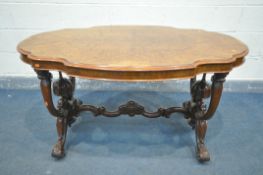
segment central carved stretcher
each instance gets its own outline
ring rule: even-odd
[[[195,129],[196,139],[196,151],[198,160],[203,161],[211,160],[205,144],[205,136],[207,128],[207,120],[211,118],[217,109],[223,89],[223,85],[225,78],[232,68],[239,65],[244,61],[244,57],[248,52],[247,47],[239,41],[229,36],[197,30],[187,30],[164,27],[142,26],[118,26],[114,27],[102,27],[87,29],[76,29],[57,31],[34,36],[22,42],[18,46],[18,50],[21,54],[21,59],[25,62],[33,66],[40,80],[40,85],[45,104],[50,113],[57,118],[57,124],[58,141],[54,146],[52,152],[52,157],[61,158],[65,155],[64,145],[66,140],[67,128],[74,122],[81,112],[89,111],[96,116],[102,115],[108,117],[116,117],[123,114],[131,116],[138,115],[142,115],[149,118],[164,117],[168,118],[175,112],[182,113],[187,120],[190,126]],[[159,80],[177,78],[190,78],[190,86],[191,100],[184,102],[180,107],[160,108],[154,112],[149,112],[141,105],[131,100],[114,111],[109,111],[104,107],[98,107],[87,104],[82,104],[81,100],[74,98],[75,84],[75,76],[84,77],[94,79],[109,79],[131,81],[140,81]],[[59,70],[59,79],[53,82],[52,88],[52,75],[49,70]],[[53,105],[52,93],[60,97],[57,106]],[[206,73],[214,73],[211,80],[211,85],[206,80]],[[203,73],[202,78],[198,81],[196,77],[197,73]],[[209,106],[205,106],[205,99],[210,98]],[[63,77],[62,71],[70,76],[67,78]],[[161,60],[155,58],[161,55],[163,57]],[[218,46],[211,48],[212,43]],[[128,59],[123,61],[123,57]]]

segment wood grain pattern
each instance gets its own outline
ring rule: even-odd
[[[234,67],[241,64],[248,52],[247,46],[233,37],[213,32],[207,32],[202,30],[184,29],[178,29],[170,27],[150,26],[106,26],[84,29],[67,29],[39,34],[31,37],[21,42],[17,48],[21,54],[24,61],[32,65],[35,69],[48,70],[54,69],[63,71],[71,75],[99,79],[136,80],[156,80],[163,79],[192,77],[199,73],[210,72],[228,72]]]

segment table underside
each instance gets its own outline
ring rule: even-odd
[[[175,112],[181,113],[187,120],[189,125],[195,130],[196,138],[196,152],[198,160],[202,162],[210,160],[210,156],[205,145],[205,137],[207,126],[207,120],[212,117],[219,103],[223,88],[223,83],[228,73],[215,73],[212,77],[212,84],[210,85],[206,80],[206,74],[203,74],[202,80],[197,80],[195,76],[190,79],[190,86],[191,100],[184,102],[181,106],[166,108],[160,108],[153,112],[146,111],[144,107],[134,101],[129,101],[125,104],[119,106],[117,110],[113,111],[108,111],[104,106],[98,107],[88,104],[83,104],[81,100],[74,98],[75,84],[75,77],[71,76],[65,77],[59,70],[59,79],[52,83],[52,74],[47,70],[43,70],[35,69],[36,72],[40,81],[40,85],[45,105],[52,115],[57,118],[57,127],[58,141],[53,147],[52,156],[56,158],[63,158],[65,155],[64,145],[66,140],[67,129],[77,118],[81,112],[88,111],[92,113],[96,116],[116,117],[124,114],[129,116],[142,115],[149,118],[164,117],[168,118]],[[54,94],[60,97],[56,106],[54,105],[52,95]],[[207,99],[210,98],[210,102],[208,108],[205,104],[205,99]]]

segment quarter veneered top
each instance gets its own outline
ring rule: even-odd
[[[96,27],[85,29],[66,29],[57,31],[42,33],[31,37],[21,42],[18,46],[18,51],[32,60],[36,60],[61,62],[68,66],[96,69],[103,70],[134,71],[171,70],[176,69],[193,68],[201,64],[218,63],[226,63],[235,62],[237,58],[244,57],[248,51],[247,46],[235,39],[229,36],[212,32],[207,32],[202,30],[178,29],[170,27],[148,26],[107,26],[103,27]]]

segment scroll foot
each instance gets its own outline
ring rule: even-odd
[[[64,148],[62,147],[64,147],[63,144],[62,144],[58,142],[53,146],[53,147],[51,155],[53,155],[51,156],[57,159],[60,159],[64,157],[65,157],[65,155]]]
[[[198,160],[201,162],[209,161],[210,160],[210,156],[208,151],[205,145],[203,144],[199,144],[197,145],[197,149],[196,151]]]
[[[52,153],[51,152],[52,157],[59,159],[63,158],[65,155],[64,145],[66,141],[67,129],[68,125],[67,127],[67,120],[66,118],[62,118],[58,117],[57,119],[57,123],[56,125],[57,127],[58,139],[57,143],[53,146]]]
[[[210,156],[208,151],[205,145],[204,141],[207,128],[207,121],[203,120],[197,120],[196,123],[196,152],[198,160],[201,162],[209,161],[210,160]]]

